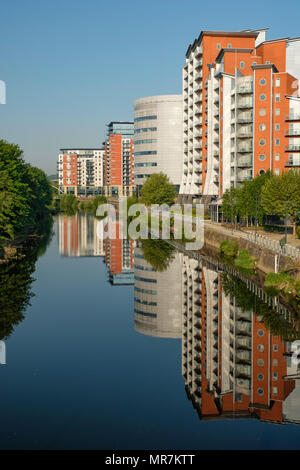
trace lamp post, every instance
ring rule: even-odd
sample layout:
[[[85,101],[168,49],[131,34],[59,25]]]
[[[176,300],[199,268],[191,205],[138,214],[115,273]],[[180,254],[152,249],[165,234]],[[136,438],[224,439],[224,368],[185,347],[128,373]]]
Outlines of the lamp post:
[[[285,246],[287,243],[287,200],[285,200]]]

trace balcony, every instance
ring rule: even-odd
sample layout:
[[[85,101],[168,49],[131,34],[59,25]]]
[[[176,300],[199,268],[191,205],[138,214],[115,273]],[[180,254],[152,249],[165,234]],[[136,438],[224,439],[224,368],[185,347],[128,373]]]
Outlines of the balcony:
[[[219,158],[219,151],[215,151],[214,150],[213,155],[215,158]]]
[[[197,163],[198,162],[202,161],[202,152],[196,152],[195,157],[194,155],[194,159]]]
[[[199,107],[196,107],[195,111],[195,115],[199,115],[202,114],[202,106],[197,106]]]
[[[194,171],[197,173],[201,173],[202,171],[202,164],[194,164]]]
[[[285,148],[285,152],[300,152],[300,145],[291,145],[291,144]]]
[[[241,159],[237,159],[237,161],[236,165],[238,168],[251,167],[252,167],[252,158],[245,158],[247,159],[242,158]]]
[[[194,78],[198,81],[198,80],[202,80],[203,76],[202,72],[198,72],[200,73],[196,73]]]
[[[296,158],[298,159],[290,159],[287,161],[285,161],[284,166],[287,167],[300,167],[300,158]]]
[[[285,132],[285,136],[290,137],[294,137],[292,136],[299,137],[300,137],[300,129],[294,129],[290,130],[286,130]]]
[[[202,184],[202,176],[194,176],[194,183],[197,184]]]
[[[239,100],[237,104],[237,108],[242,109],[248,109],[253,107],[253,100]]]
[[[237,94],[249,94],[253,93],[253,86],[241,86],[237,88]]]
[[[288,114],[290,115],[286,115],[285,120],[286,121],[300,121],[300,114],[292,113]]]
[[[240,153],[249,153],[253,151],[253,147],[251,146],[244,145],[240,145],[238,146],[237,147],[237,152]]]
[[[203,59],[201,59],[195,63],[195,68],[197,69],[203,66]]]
[[[237,137],[241,139],[247,138],[251,138],[253,137],[253,133],[252,130],[246,130],[240,129],[237,134]]]
[[[244,123],[252,123],[253,121],[253,116],[252,114],[248,114],[250,115],[238,117],[237,119],[237,123],[243,124]]]
[[[202,83],[198,85],[194,88],[194,90],[196,93],[202,91]]]
[[[241,172],[237,174],[237,182],[242,183],[245,181],[248,181],[252,179],[252,172],[250,169],[249,171]]]

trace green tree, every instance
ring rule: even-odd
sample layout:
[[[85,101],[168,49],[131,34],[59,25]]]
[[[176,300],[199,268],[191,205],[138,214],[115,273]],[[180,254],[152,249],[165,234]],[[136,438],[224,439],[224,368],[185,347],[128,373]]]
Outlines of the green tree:
[[[175,248],[171,245],[165,241],[160,239],[149,239],[151,238],[141,240],[141,247],[145,260],[152,266],[155,271],[159,271],[161,272],[167,269],[174,258]]]
[[[146,181],[142,187],[141,191],[141,195],[143,200],[145,204],[149,205],[154,204],[166,204],[170,205],[173,203],[176,196],[176,192],[173,185],[170,181],[167,175],[161,173],[157,173],[151,175]]]
[[[277,215],[281,217],[285,217],[285,214],[292,219],[294,228],[294,236],[296,233],[296,223],[300,213],[300,174],[299,170],[291,170],[279,176],[274,176],[266,181],[262,189],[262,205],[266,213],[270,215]]]
[[[47,205],[51,203],[52,195],[52,191],[48,180],[45,174],[40,170],[26,163],[22,157],[22,151],[18,145],[11,144],[3,140],[0,140],[0,239],[5,240],[11,240],[21,235],[23,236],[33,230],[36,224],[44,212],[47,211]]]

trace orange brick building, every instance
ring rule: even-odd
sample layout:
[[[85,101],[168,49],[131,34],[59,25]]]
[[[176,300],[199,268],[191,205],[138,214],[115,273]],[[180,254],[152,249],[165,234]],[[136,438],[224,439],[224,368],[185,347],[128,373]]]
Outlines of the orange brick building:
[[[180,192],[182,201],[189,201],[198,196],[205,204],[217,200],[227,188],[239,186],[242,182],[253,178],[260,173],[270,170],[277,175],[288,169],[300,167],[300,99],[298,95],[298,80],[300,76],[300,64],[297,59],[300,54],[300,38],[285,38],[266,41],[266,30],[232,32],[203,31],[187,50],[183,76],[184,124],[184,152],[183,173]]]

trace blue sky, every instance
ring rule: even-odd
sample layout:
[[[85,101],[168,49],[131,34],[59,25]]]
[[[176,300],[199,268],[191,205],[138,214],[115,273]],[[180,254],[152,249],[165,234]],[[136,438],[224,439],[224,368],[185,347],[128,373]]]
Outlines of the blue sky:
[[[300,36],[299,16],[300,4],[298,0],[287,2],[254,0],[246,2],[239,1],[165,0],[140,1],[64,0],[11,0],[0,3],[0,79],[5,81],[7,89],[7,105],[0,105],[0,137],[19,144],[24,150],[25,159],[51,173],[55,172],[57,154],[60,147],[73,146],[101,146],[105,133],[105,124],[111,120],[127,120],[133,118],[133,102],[136,98],[149,95],[181,92],[181,71],[187,47],[203,29],[237,30],[270,27],[268,38]]]

